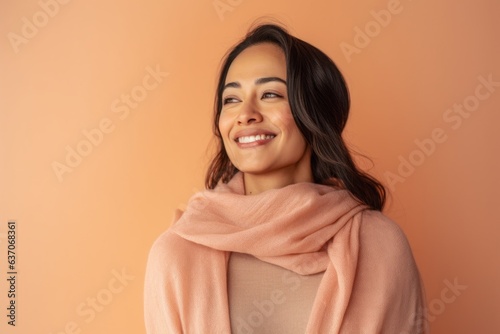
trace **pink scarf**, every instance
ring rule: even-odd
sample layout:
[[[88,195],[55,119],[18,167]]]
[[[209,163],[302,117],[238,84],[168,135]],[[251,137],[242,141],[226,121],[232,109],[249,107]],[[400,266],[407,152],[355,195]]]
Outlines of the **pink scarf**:
[[[257,195],[244,195],[243,174],[237,173],[228,184],[219,184],[216,189],[199,192],[191,198],[185,212],[170,229],[157,239],[149,255],[145,285],[145,319],[148,334],[173,333],[231,333],[227,289],[227,266],[230,252],[248,253],[264,261],[272,263],[302,275],[324,272],[309,319],[306,333],[422,333],[425,326],[423,315],[424,296],[416,265],[406,238],[398,226],[380,213],[358,203],[346,190],[312,183],[297,183],[278,189],[269,190]]]

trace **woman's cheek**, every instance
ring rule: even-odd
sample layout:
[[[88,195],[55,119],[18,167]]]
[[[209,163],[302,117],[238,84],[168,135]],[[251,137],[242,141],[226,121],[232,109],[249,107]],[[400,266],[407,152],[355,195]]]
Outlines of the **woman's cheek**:
[[[227,115],[223,114],[222,113],[219,119],[219,130],[221,134],[224,141],[228,138],[228,136],[230,129],[230,122],[228,119]]]

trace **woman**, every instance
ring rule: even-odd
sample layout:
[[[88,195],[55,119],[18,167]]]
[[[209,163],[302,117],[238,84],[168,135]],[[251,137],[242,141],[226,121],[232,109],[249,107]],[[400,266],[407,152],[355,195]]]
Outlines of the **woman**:
[[[156,240],[149,255],[145,286],[145,317],[147,333],[424,333],[423,309],[424,297],[417,268],[405,236],[398,226],[381,213],[385,199],[385,190],[379,182],[356,167],[341,136],[348,117],[349,95],[343,77],[333,62],[320,50],[288,33],[281,27],[269,24],[256,27],[227,55],[220,74],[215,102],[214,132],[219,140],[219,151],[207,171],[206,190],[194,195],[173,226]]]

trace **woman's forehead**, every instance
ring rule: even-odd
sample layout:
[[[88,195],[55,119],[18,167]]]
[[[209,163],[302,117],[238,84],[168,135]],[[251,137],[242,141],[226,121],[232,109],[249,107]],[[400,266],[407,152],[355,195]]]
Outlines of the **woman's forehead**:
[[[230,66],[226,78],[226,83],[235,81],[255,79],[261,77],[267,77],[271,76],[275,77],[279,77],[286,81],[286,62],[284,53],[280,47],[270,43],[263,43],[251,46],[242,51],[234,60]]]

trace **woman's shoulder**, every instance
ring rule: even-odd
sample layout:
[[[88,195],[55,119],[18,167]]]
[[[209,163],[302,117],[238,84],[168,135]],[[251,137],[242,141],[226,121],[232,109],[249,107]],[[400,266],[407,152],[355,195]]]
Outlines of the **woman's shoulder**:
[[[185,253],[186,250],[189,250],[188,241],[182,238],[178,235],[170,228],[159,235],[153,243],[150,250],[149,255],[150,257],[153,256],[157,258],[161,258],[165,260],[174,257],[180,253]]]
[[[423,304],[424,297],[422,285],[418,268],[411,248],[407,238],[401,227],[391,219],[378,211],[367,211],[363,213],[363,220],[360,230],[359,267],[361,277],[370,278],[359,284],[366,287],[365,294],[372,290],[376,290],[383,295],[387,295],[400,296],[397,298],[413,298]]]
[[[148,257],[148,267],[151,268],[162,269],[170,271],[177,270],[183,270],[197,261],[209,252],[212,251],[207,247],[187,240],[177,234],[172,227],[170,227],[156,238],[150,249]]]
[[[406,238],[405,234],[400,225],[383,213],[377,210],[364,210],[362,213],[362,228],[376,234],[377,237],[387,238],[394,239]]]
[[[373,210],[365,210],[363,213],[360,231],[360,238],[361,248],[369,249],[369,250],[374,256],[390,258],[395,261],[399,261],[413,257],[409,242],[405,233],[399,225],[390,218],[379,211]]]

